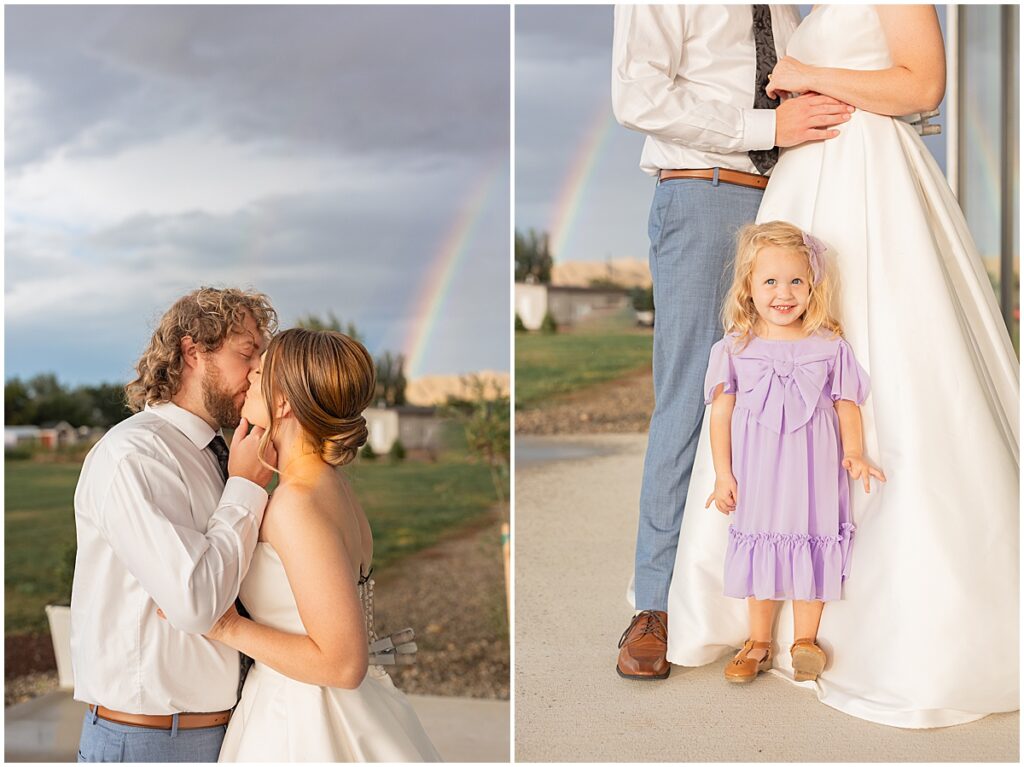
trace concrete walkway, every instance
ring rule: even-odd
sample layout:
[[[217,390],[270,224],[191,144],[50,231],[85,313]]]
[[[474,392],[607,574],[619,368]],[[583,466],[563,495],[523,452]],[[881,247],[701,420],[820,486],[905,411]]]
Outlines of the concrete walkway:
[[[516,512],[515,758],[519,761],[741,761],[946,762],[1019,761],[1019,714],[998,714],[967,725],[931,730],[904,730],[865,722],[819,703],[813,694],[768,674],[746,687],[729,687],[722,679],[723,661],[700,668],[675,667],[667,681],[644,683],[619,679],[614,669],[617,642],[631,615],[625,596],[634,550],[645,435],[605,435],[570,438],[517,438]]]
[[[508,702],[462,698],[410,695],[409,698],[430,738],[444,759],[451,762],[507,762],[509,758],[509,725],[510,707]],[[78,741],[85,709],[84,705],[73,700],[69,691],[56,691],[5,710],[5,762],[76,762]]]

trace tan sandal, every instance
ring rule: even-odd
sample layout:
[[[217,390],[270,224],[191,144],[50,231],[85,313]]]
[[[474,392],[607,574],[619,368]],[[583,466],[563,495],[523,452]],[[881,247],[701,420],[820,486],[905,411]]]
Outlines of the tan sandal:
[[[771,668],[773,655],[771,641],[765,642],[747,640],[743,647],[730,663],[725,666],[724,673],[726,680],[731,683],[744,684],[752,682],[761,671],[765,671]]]
[[[795,641],[790,649],[795,681],[815,681],[826,665],[827,655],[817,644],[814,638],[802,638]]]

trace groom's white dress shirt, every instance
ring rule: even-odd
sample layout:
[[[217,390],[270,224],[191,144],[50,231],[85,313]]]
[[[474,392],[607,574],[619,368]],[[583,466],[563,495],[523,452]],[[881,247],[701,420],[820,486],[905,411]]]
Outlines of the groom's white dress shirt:
[[[87,455],[74,497],[78,547],[71,608],[71,640],[76,699],[123,712],[149,714],[222,711],[235,705],[239,674],[238,652],[201,636],[233,604],[251,560],[268,497],[264,489],[241,477],[230,477],[225,485],[214,453],[206,448],[217,432],[197,416],[171,403],[150,406],[112,428]],[[168,619],[157,616],[158,606]]]
[[[662,169],[695,169],[719,167],[753,173],[758,173],[746,152],[771,148],[775,143],[775,110],[753,108],[756,67],[751,5],[616,5],[614,12],[612,99],[614,114],[622,125],[647,134],[639,167],[652,176]],[[779,59],[784,55],[788,41],[800,20],[795,5],[770,5],[774,43]]]

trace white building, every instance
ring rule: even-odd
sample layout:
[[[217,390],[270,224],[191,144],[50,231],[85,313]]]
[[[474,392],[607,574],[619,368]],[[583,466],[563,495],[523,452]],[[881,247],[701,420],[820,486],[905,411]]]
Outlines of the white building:
[[[527,330],[536,330],[540,328],[546,313],[550,312],[556,324],[560,327],[575,325],[581,321],[616,314],[631,307],[630,291],[624,288],[602,287],[580,287],[516,282],[515,287],[515,310]]]

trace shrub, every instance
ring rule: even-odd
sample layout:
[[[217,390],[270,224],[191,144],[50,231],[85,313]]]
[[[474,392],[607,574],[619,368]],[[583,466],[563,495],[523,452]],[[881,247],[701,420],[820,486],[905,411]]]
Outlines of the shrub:
[[[540,327],[541,333],[552,334],[557,333],[558,327],[550,311],[547,311],[543,319]]]
[[[653,311],[655,308],[654,304],[653,287],[647,288],[642,288],[638,287],[633,289],[632,294],[632,303],[635,311]]]
[[[5,460],[13,461],[30,460],[33,456],[34,450],[29,446],[22,445],[17,447],[5,448]]]
[[[399,462],[405,459],[406,453],[404,446],[400,440],[396,439],[391,448],[389,453],[390,457],[393,462]]]
[[[516,312],[514,318],[514,328],[516,332],[522,332],[526,330],[526,328],[518,312]]]
[[[362,448],[361,455],[365,460],[372,461],[376,460],[377,456],[370,443],[366,442]]]

